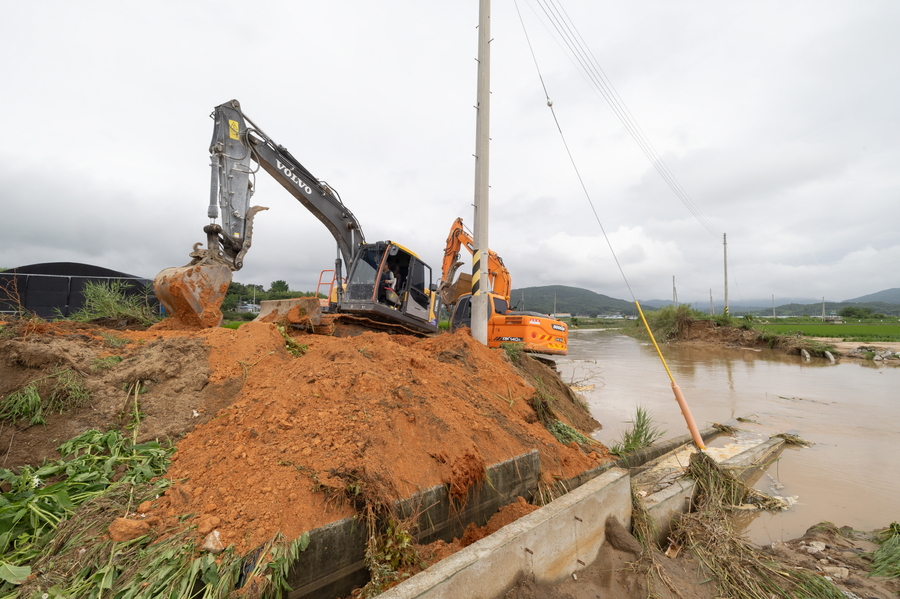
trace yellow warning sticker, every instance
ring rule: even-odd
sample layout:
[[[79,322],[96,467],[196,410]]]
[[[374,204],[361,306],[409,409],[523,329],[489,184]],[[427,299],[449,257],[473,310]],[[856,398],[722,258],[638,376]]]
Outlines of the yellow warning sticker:
[[[240,132],[239,123],[233,120],[229,120],[229,134],[232,139],[236,140],[240,140]]]

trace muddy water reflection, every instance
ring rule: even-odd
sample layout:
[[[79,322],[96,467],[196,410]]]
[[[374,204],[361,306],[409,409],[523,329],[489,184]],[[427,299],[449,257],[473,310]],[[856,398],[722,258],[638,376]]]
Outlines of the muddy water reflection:
[[[756,484],[757,488],[785,496],[797,496],[797,504],[786,513],[757,515],[747,526],[747,537],[760,545],[778,539],[787,540],[801,535],[809,526],[823,520],[860,529],[873,529],[900,519],[900,369],[847,360],[834,365],[823,359],[806,362],[799,357],[769,351],[665,346],[662,350],[700,428],[740,416],[756,422],[739,425],[750,433],[792,432],[816,444],[810,448],[787,448]],[[622,436],[638,405],[649,409],[666,438],[687,434],[687,428],[672,394],[670,382],[652,346],[622,335],[586,330],[571,333],[568,358],[560,361],[560,370],[566,381],[595,385],[585,393],[594,415],[605,427],[594,436],[608,445]]]

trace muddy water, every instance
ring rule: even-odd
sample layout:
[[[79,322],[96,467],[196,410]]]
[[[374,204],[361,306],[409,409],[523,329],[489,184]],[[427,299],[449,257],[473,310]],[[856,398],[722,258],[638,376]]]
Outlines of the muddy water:
[[[879,366],[848,359],[834,365],[821,358],[806,362],[799,357],[768,351],[668,346],[661,348],[674,377],[684,393],[697,424],[701,427],[739,417],[751,419],[756,423],[738,423],[742,437],[791,432],[815,444],[808,448],[787,448],[755,485],[759,490],[797,499],[790,510],[776,514],[761,513],[747,519],[745,531],[748,540],[762,544],[799,537],[811,525],[823,520],[868,531],[900,520],[900,367]],[[568,382],[595,386],[583,392],[595,418],[605,426],[593,436],[608,445],[618,440],[633,418],[636,406],[647,408],[666,439],[689,433],[672,392],[669,379],[652,345],[621,335],[587,330],[571,332],[568,358],[559,360],[561,375]]]

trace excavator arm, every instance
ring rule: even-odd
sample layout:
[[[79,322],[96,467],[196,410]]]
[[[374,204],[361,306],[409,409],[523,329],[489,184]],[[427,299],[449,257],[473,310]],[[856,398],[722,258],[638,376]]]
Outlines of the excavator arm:
[[[190,263],[183,267],[164,269],[154,280],[156,295],[170,314],[187,324],[198,326],[217,326],[221,321],[220,307],[231,279],[231,273],[242,268],[244,256],[251,246],[253,218],[265,207],[250,206],[256,173],[261,167],[322,222],[333,236],[345,264],[350,264],[359,246],[366,241],[356,218],[327,184],[318,180],[283,147],[277,144],[244,115],[236,99],[216,107],[212,115],[215,122],[210,148],[211,160],[211,185],[208,215],[212,222],[203,228],[207,238],[207,248],[201,248],[201,243],[194,244]],[[339,258],[336,262],[336,279],[341,278],[341,262]]]
[[[342,202],[332,188],[312,175],[286,148],[276,143],[243,114],[237,101],[233,100],[216,108],[214,115],[216,123],[210,152],[213,157],[213,178],[218,181],[218,202],[222,209],[223,231],[237,238],[243,225],[247,234],[252,208],[248,210],[249,196],[253,189],[254,163],[261,167],[325,225],[336,241],[345,263],[350,263],[358,247],[365,239],[358,220]],[[211,197],[210,217],[215,218],[213,202]],[[244,213],[250,215],[246,220],[240,216]],[[233,143],[239,144],[240,148],[234,148]]]
[[[474,254],[474,245],[472,237],[465,231],[462,218],[457,218],[452,225],[445,245],[441,281],[438,287],[438,292],[444,305],[449,306],[453,305],[461,295],[471,292],[471,275],[462,272],[457,279],[456,272],[465,263],[460,260],[460,252],[463,247],[467,249],[470,254]],[[489,292],[502,296],[509,304],[511,288],[511,277],[501,258],[492,250],[488,250],[488,272]]]
[[[510,310],[511,277],[501,258],[494,251],[488,250],[488,292],[493,307],[488,319],[488,347],[499,348],[504,343],[520,343],[528,353],[563,355],[567,353],[568,328],[564,323],[540,313]],[[454,330],[471,324],[471,275],[462,272],[456,279],[456,272],[463,263],[458,259],[463,246],[474,255],[474,242],[464,228],[462,218],[457,218],[451,227],[445,247],[441,281],[438,287],[438,293],[451,314],[450,329]]]

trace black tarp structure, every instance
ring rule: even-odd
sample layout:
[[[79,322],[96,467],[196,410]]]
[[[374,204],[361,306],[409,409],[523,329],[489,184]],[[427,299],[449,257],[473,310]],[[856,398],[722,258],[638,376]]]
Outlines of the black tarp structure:
[[[126,293],[144,295],[149,293],[149,299],[153,305],[157,303],[152,293],[152,280],[88,264],[65,262],[55,262],[22,266],[0,272],[0,313],[19,313],[25,311],[45,319],[50,319],[69,316],[84,306],[83,290],[88,282],[122,281],[127,284]]]

